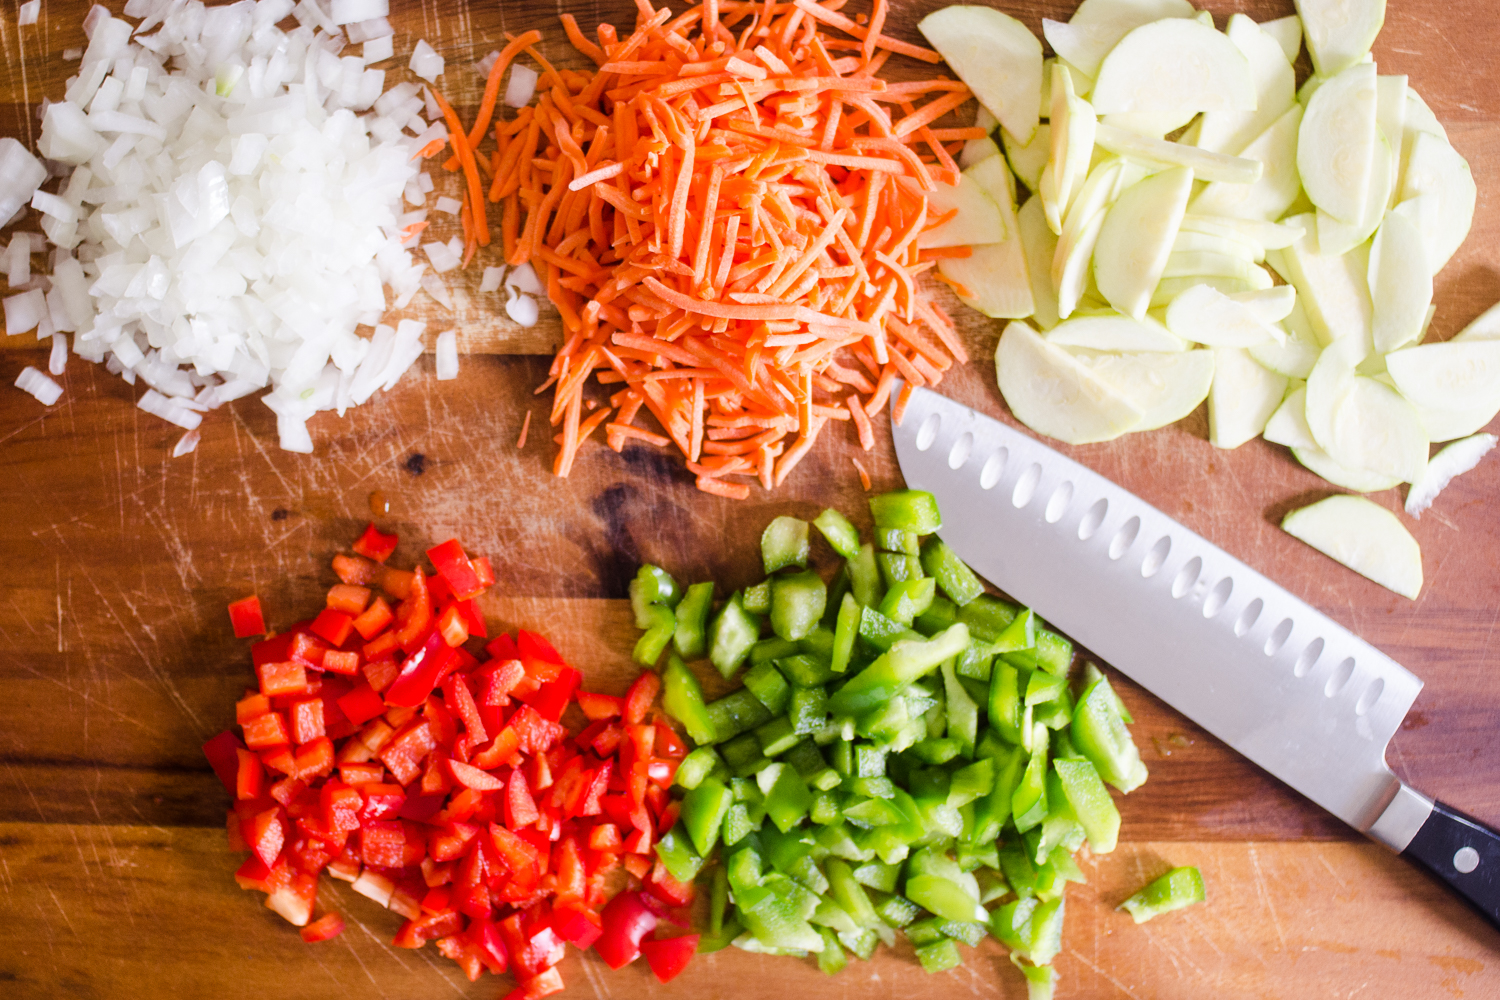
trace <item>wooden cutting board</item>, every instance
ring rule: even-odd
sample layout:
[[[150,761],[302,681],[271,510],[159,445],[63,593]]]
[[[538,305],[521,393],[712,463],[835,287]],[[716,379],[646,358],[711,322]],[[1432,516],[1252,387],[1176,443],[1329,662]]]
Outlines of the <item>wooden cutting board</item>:
[[[235,884],[222,830],[227,800],[197,747],[232,720],[232,703],[252,678],[244,644],[230,638],[224,603],[257,591],[274,626],[302,617],[332,581],[327,560],[363,528],[375,490],[392,504],[382,523],[404,536],[397,564],[453,534],[494,561],[500,583],[484,607],[492,623],[545,630],[598,690],[623,691],[634,634],[622,597],[641,558],[732,588],[754,580],[759,528],[777,512],[809,517],[830,504],[869,524],[851,456],[865,461],[879,490],[901,482],[884,427],[870,456],[847,438],[826,437],[779,492],[736,504],[698,493],[676,458],[648,447],[586,448],[569,480],[552,478],[541,383],[556,319],[526,332],[494,314],[499,298],[477,293],[478,268],[452,281],[458,309],[420,308],[436,329],[458,327],[468,352],[457,380],[438,384],[425,360],[395,388],[342,419],[327,413],[313,420],[315,456],[279,452],[271,413],[249,398],[208,416],[195,453],[170,459],[179,431],[133,407],[139,391],[83,361],[68,364],[63,400],[48,410],[14,389],[0,393],[0,754],[0,992],[8,998],[275,995],[287,998],[497,996],[509,977],[471,985],[433,952],[390,947],[399,919],[327,879],[321,902],[350,920],[342,938],[312,947]],[[1122,681],[1152,780],[1122,803],[1122,846],[1085,864],[1089,885],[1071,888],[1060,997],[1500,996],[1500,937],[1432,883],[1281,786],[1138,688]],[[1068,452],[1290,588],[1410,667],[1427,685],[1389,755],[1403,779],[1489,822],[1500,822],[1500,676],[1488,663],[1500,607],[1500,529],[1488,499],[1500,485],[1494,458],[1450,487],[1412,530],[1422,544],[1428,585],[1415,603],[1381,590],[1279,532],[1282,514],[1331,491],[1281,450],[1257,441],[1229,453],[1208,446],[1202,410],[1174,428]],[[1481,194],[1470,240],[1437,279],[1436,334],[1446,338],[1500,297],[1500,28],[1487,4],[1393,0],[1375,55],[1383,72],[1408,73],[1470,163]],[[825,980],[811,963],[727,951],[695,962],[673,986],[661,988],[642,967],[612,974],[594,957],[565,960],[568,995],[780,998],[795,990],[827,990],[857,1000],[932,991],[1022,997],[1021,979],[990,940],[958,970],[929,979],[904,947]],[[449,58],[445,88],[472,108],[480,79],[470,64],[504,42],[502,32],[542,27],[551,59],[569,54],[555,13],[629,23],[619,4],[397,4],[397,51],[425,37]],[[0,133],[35,139],[34,106],[64,89],[63,50],[81,45],[82,0],[45,0],[39,24],[17,30],[12,3],[0,16]],[[1112,907],[1150,878],[1179,863],[1200,866],[1208,886],[1208,904],[1138,928]],[[953,398],[1008,419],[993,382],[995,326],[954,304],[977,360],[942,383]],[[903,3],[886,30],[916,40],[915,21],[938,3]],[[1004,5],[1038,30],[1042,16],[1066,18],[1072,4]],[[0,353],[0,378],[8,384],[38,353]],[[1251,2],[1241,7],[1259,20],[1291,13],[1289,3]],[[524,450],[514,444],[527,410],[537,423]],[[1403,498],[1394,490],[1374,498],[1395,510]],[[1221,27],[1233,5],[1210,3]]]

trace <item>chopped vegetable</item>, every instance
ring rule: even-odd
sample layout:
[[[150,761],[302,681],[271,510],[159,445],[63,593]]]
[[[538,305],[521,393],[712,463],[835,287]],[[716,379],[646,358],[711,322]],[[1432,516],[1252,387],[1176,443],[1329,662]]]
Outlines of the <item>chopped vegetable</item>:
[[[231,845],[253,852],[235,875],[240,886],[267,892],[266,905],[294,924],[309,943],[337,936],[345,925],[336,912],[312,920],[322,871],[406,918],[393,944],[418,949],[430,941],[472,979],[510,969],[518,983],[511,997],[543,997],[564,988],[557,968],[567,944],[595,949],[616,968],[643,954],[663,983],[679,973],[697,947],[697,937],[645,938],[695,895],[691,880],[702,860],[675,825],[678,817],[706,843],[718,837],[731,794],[704,770],[693,804],[672,802],[667,793],[688,752],[677,733],[649,716],[663,682],[652,672],[643,673],[623,697],[579,690],[581,677],[544,637],[525,631],[476,644],[488,631],[474,603],[495,581],[488,559],[469,556],[456,538],[427,550],[436,573],[385,567],[399,540],[369,525],[354,546],[359,555],[334,558],[338,579],[319,614],[250,648],[259,684],[235,706],[242,739],[226,730],[203,745],[205,755],[234,802],[227,818]],[[694,737],[714,739],[697,683],[675,657],[668,668],[665,701],[683,718],[696,718]],[[675,582],[658,570],[641,575],[651,586],[645,610],[672,611],[654,600],[680,598]],[[253,597],[230,605],[237,636],[265,632]],[[575,699],[590,725],[571,736],[558,721]],[[637,881],[610,900],[621,866]],[[675,850],[689,865],[669,865]]]
[[[246,598],[232,602],[227,606],[235,638],[243,638],[265,634],[266,629],[259,601],[256,594]]]
[[[1155,917],[1205,900],[1206,896],[1201,874],[1196,867],[1180,867],[1173,869],[1124,901],[1119,908],[1129,912],[1136,924],[1143,923]]]
[[[1065,883],[1084,878],[1071,855],[1086,843],[1099,854],[1114,850],[1121,818],[1106,784],[1130,791],[1146,778],[1122,705],[1102,674],[1091,665],[1074,678],[1072,644],[1043,626],[1035,614],[984,594],[982,581],[934,535],[942,519],[932,494],[908,489],[870,499],[879,552],[844,517],[828,509],[813,522],[845,561],[829,584],[807,567],[806,522],[776,517],[761,538],[766,581],[733,595],[718,611],[715,668],[731,678],[743,668],[744,687],[703,705],[693,666],[673,656],[667,665],[665,707],[684,722],[697,745],[678,767],[676,784],[684,791],[676,825],[658,842],[658,859],[679,880],[701,874],[715,889],[702,951],[732,943],[753,953],[816,955],[819,967],[831,975],[904,929],[929,973],[953,968],[988,932],[1010,948],[1033,993],[1049,991],[1055,978],[1049,964],[1061,949]],[[645,565],[636,580],[652,582],[656,594],[678,592],[665,570]],[[638,606],[638,625],[653,627]],[[746,608],[768,611],[768,622]]]

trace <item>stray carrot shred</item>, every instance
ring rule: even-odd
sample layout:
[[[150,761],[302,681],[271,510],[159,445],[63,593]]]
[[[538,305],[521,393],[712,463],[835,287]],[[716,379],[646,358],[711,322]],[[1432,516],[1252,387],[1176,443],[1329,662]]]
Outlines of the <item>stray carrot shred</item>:
[[[867,492],[871,489],[872,482],[868,473],[864,466],[857,457],[851,455],[851,460],[858,473],[862,486],[863,490]]]
[[[519,450],[525,447],[532,416],[532,412],[528,410],[525,415],[520,433],[515,447]]]
[[[450,168],[464,172],[465,262],[490,241],[488,206],[499,204],[501,248],[508,265],[532,264],[563,320],[563,340],[541,389],[554,387],[555,474],[566,477],[584,440],[603,425],[608,446],[619,452],[628,440],[678,447],[700,490],[736,500],[748,497],[750,487],[724,477],[752,476],[767,490],[779,485],[806,455],[829,420],[848,421],[866,451],[875,443],[870,419],[889,403],[899,420],[913,385],[934,383],[966,354],[954,327],[918,280],[940,257],[965,255],[965,250],[919,251],[916,237],[944,219],[929,209],[928,191],[957,172],[945,142],[962,142],[981,130],[934,125],[972,98],[967,86],[948,77],[891,83],[877,75],[892,54],[938,64],[938,53],[883,34],[891,2],[874,0],[871,15],[855,20],[840,12],[847,0],[708,0],[675,17],[649,0],[636,0],[636,25],[625,37],[605,23],[590,41],[570,14],[561,17],[566,38],[597,70],[557,69],[539,53],[540,32],[511,36],[488,75],[479,114],[469,130],[434,89],[450,134],[420,152],[429,157],[451,144]],[[523,52],[541,67],[535,103],[507,121],[496,109],[503,72]],[[621,387],[604,407],[583,399],[589,377]],[[656,417],[664,435],[633,426],[642,407]],[[497,148],[481,154],[479,144],[492,133]],[[870,489],[869,473],[855,460],[862,484]],[[531,415],[528,411],[517,447],[524,446]]]

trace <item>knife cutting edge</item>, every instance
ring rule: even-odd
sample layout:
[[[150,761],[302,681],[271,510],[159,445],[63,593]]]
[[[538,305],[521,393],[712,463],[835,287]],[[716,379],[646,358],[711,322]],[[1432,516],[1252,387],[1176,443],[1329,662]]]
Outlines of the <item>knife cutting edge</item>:
[[[978,573],[1243,755],[1348,824],[1430,871],[1500,929],[1500,832],[1403,784],[1386,765],[1385,750],[1423,685],[1418,677],[1323,613],[1116,484],[1015,429],[928,390],[915,389],[893,439],[907,485],[935,493],[943,514],[942,536]]]

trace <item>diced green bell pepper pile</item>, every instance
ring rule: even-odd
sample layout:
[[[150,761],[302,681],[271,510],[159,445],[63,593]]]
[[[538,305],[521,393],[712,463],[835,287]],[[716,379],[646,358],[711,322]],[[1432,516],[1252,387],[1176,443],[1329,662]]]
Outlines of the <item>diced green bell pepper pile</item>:
[[[829,583],[813,568],[810,524],[787,515],[774,519],[761,537],[765,581],[731,595],[710,614],[711,584],[682,589],[660,568],[645,565],[630,589],[641,637],[636,658],[653,665],[671,642],[675,651],[666,671],[666,707],[698,745],[679,766],[675,781],[684,793],[678,825],[658,845],[658,856],[679,880],[701,877],[711,888],[709,947],[723,947],[726,929],[742,928],[731,943],[759,953],[815,955],[830,975],[905,931],[929,973],[959,965],[958,943],[973,947],[988,933],[1009,948],[1032,997],[1050,997],[1056,976],[1049,964],[1061,948],[1065,883],[1084,880],[1073,856],[1086,842],[1095,854],[1114,850],[1121,819],[1106,785],[1127,793],[1145,781],[1146,771],[1126,726],[1131,717],[1101,672],[1091,664],[1074,671],[1072,643],[1046,628],[1034,613],[987,594],[981,581],[938,536],[942,519],[932,494],[905,489],[870,500],[876,543],[862,543],[853,523],[830,508],[811,523],[842,562]],[[726,679],[741,675],[744,686],[708,704],[686,661],[704,658]],[[1160,913],[1177,899],[1176,889],[1142,903]]]

